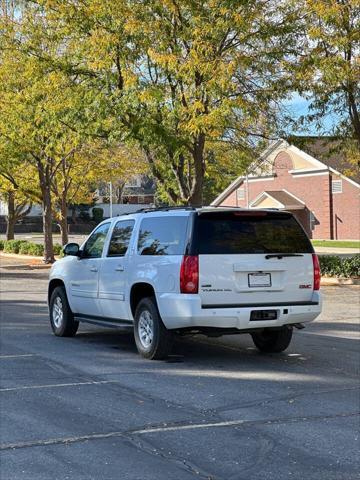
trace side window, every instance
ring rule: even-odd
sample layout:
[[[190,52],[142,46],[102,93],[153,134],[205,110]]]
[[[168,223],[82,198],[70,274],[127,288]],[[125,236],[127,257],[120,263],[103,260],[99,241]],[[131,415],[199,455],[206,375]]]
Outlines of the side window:
[[[138,241],[138,253],[141,255],[180,255],[184,254],[188,216],[175,216],[173,217],[157,217],[145,218],[141,223]]]
[[[108,253],[107,257],[120,256],[124,256],[128,248],[134,225],[134,220],[118,221],[113,230],[110,242]]]
[[[110,226],[109,222],[98,227],[91,235],[88,239],[85,245],[83,252],[83,257],[97,258],[101,257],[105,241]]]

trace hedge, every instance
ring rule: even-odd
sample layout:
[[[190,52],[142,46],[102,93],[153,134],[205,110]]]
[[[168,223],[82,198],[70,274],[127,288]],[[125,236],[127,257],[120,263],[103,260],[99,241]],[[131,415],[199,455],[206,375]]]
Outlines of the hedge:
[[[23,243],[28,243],[24,240],[7,240],[9,241],[4,241],[4,245],[3,248],[4,252],[9,253],[19,253],[20,247]]]
[[[11,253],[28,255],[39,256],[44,256],[44,245],[26,241],[27,240],[12,240],[6,241],[0,240],[0,250],[2,250],[6,253]],[[62,255],[62,249],[63,247],[59,244],[54,244],[54,255]]]
[[[351,257],[342,258],[338,256],[323,255],[319,257],[321,273],[323,276],[336,277],[343,277],[347,278],[352,277],[360,277],[360,253]]]

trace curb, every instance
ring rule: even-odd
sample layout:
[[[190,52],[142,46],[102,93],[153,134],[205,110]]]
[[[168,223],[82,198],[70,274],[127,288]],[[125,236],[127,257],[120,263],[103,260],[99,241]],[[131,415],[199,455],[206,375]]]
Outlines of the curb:
[[[21,270],[47,270],[51,268],[52,264],[33,264],[27,263],[29,264],[17,264],[9,266],[9,265],[0,267],[4,270],[12,270],[16,269]]]

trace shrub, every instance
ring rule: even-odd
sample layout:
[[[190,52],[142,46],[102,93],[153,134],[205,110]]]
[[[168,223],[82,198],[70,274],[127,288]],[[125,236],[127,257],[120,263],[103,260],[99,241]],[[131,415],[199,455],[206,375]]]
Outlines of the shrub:
[[[319,256],[320,267],[322,276],[323,275],[332,276],[341,276],[341,258],[337,256],[323,255],[325,256]]]
[[[1,252],[4,248],[4,240],[1,240],[0,238],[0,250]]]
[[[40,244],[30,243],[29,249],[28,250],[28,254],[31,255],[38,256],[42,256],[44,253],[44,245]]]
[[[359,254],[352,257],[348,257],[344,258],[342,262],[343,268],[343,272],[345,277],[360,277],[360,254]]]
[[[351,257],[341,258],[338,256],[319,256],[321,274],[327,276],[344,277],[348,278],[351,277],[360,277],[360,254]]]
[[[1,239],[0,250],[2,245],[5,252],[10,253],[17,253],[26,255],[41,256],[44,254],[44,245],[26,241],[24,240],[20,240],[2,241]],[[56,255],[63,256],[62,249],[63,251],[63,246],[58,243],[54,245],[54,254]]]
[[[19,253],[19,251],[21,244],[26,243],[26,240],[9,240],[4,242],[4,252],[9,253]]]
[[[61,244],[57,243],[56,244],[55,243],[53,247],[54,251],[54,254],[57,255],[61,255],[62,253],[63,248]]]
[[[19,253],[22,254],[29,254],[29,248],[31,244],[30,242],[26,242],[25,244],[25,242],[21,244],[19,249]]]
[[[42,256],[44,252],[44,246],[40,244],[38,244],[31,242],[26,242],[22,243],[19,249],[19,253],[21,254],[37,256]]]
[[[93,220],[98,223],[100,223],[103,219],[103,214],[104,212],[102,208],[98,207],[94,207],[92,210],[92,212]]]

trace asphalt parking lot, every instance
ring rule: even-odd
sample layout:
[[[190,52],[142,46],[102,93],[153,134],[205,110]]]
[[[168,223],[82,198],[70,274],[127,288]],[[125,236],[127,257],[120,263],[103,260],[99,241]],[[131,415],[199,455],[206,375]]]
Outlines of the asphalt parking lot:
[[[288,352],[278,355],[262,355],[255,350],[248,335],[209,340],[204,337],[181,339],[176,345],[174,355],[165,361],[152,362],[141,359],[136,353],[132,335],[82,325],[77,336],[69,339],[53,337],[49,327],[46,303],[47,271],[17,269],[1,268],[1,341],[0,364],[1,451],[0,480],[34,479],[39,480],[85,480],[98,479],[165,480],[210,479],[215,480],[358,479],[360,470],[359,451],[359,370],[360,360],[359,337],[359,287],[328,287],[324,290],[324,311],[319,320],[302,331],[297,331]]]

